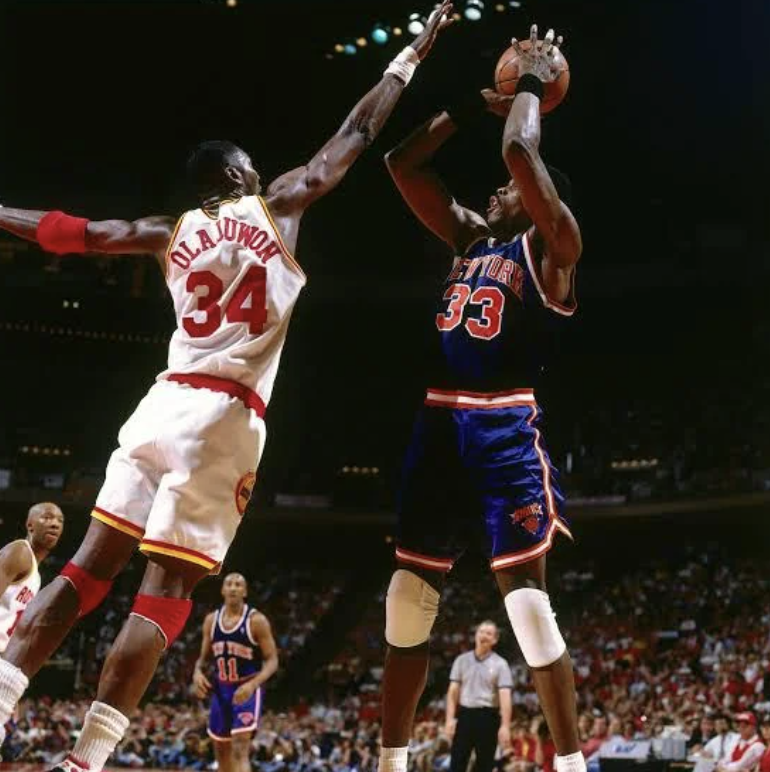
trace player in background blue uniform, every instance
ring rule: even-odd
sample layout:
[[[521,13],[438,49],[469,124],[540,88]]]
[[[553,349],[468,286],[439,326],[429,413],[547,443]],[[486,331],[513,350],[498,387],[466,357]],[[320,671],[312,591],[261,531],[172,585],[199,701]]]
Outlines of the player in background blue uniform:
[[[267,616],[246,604],[247,584],[242,574],[232,573],[225,577],[222,587],[224,602],[220,609],[208,614],[204,620],[201,652],[195,666],[193,683],[196,695],[202,699],[212,696],[208,732],[215,742],[215,754],[220,772],[248,772],[251,768],[249,757],[250,742],[257,727],[262,704],[263,685],[278,669],[278,652]],[[213,653],[215,668],[213,678],[207,677],[205,670]]]
[[[557,750],[556,772],[585,772],[585,762],[579,749],[574,682],[571,661],[553,614],[545,584],[545,555],[557,533],[570,534],[561,512],[563,499],[539,429],[540,412],[534,393],[554,327],[568,320],[575,310],[574,271],[582,250],[580,229],[568,205],[568,182],[562,174],[546,167],[539,154],[541,101],[545,83],[555,80],[553,29],[539,42],[535,25],[530,32],[531,49],[525,53],[514,40],[521,63],[516,95],[505,97],[488,90],[433,117],[386,156],[387,166],[402,196],[423,224],[452,248],[455,258],[434,317],[432,364],[424,406],[420,409],[406,458],[400,499],[395,571],[386,598],[386,636],[389,644],[383,682],[383,722],[380,772],[407,772],[407,749],[416,706],[425,684],[429,659],[428,640],[437,612],[445,575],[464,548],[474,528],[485,531],[489,558],[513,629],[530,671]],[[458,130],[487,109],[506,118],[501,151],[511,179],[492,196],[485,218],[455,202],[430,164],[436,151]],[[510,744],[510,728],[501,725],[498,738],[503,748]],[[445,727],[451,739],[454,724]]]

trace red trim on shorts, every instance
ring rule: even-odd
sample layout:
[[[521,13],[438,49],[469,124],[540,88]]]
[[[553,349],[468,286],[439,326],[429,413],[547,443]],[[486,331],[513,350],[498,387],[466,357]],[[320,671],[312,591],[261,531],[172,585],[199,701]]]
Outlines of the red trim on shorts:
[[[553,518],[549,524],[545,538],[537,545],[512,553],[495,557],[490,560],[490,566],[493,571],[499,570],[531,561],[548,552],[553,545],[553,538],[557,529],[556,520]]]
[[[141,540],[140,551],[155,551],[175,557],[188,560],[199,564],[205,567],[214,568],[219,562],[200,552],[174,544],[145,538]]]
[[[424,402],[425,405],[435,407],[445,407],[455,409],[496,409],[508,407],[535,406],[535,398],[533,389],[516,389],[511,391],[487,393],[452,390],[452,391],[428,388]]]
[[[98,520],[123,532],[136,537],[137,539],[141,539],[144,533],[144,529],[129,521],[99,507],[94,506],[92,509],[92,515]]]
[[[166,380],[188,385],[194,388],[204,389],[227,394],[241,400],[245,406],[255,411],[260,418],[264,417],[266,410],[266,405],[256,392],[244,385],[231,380],[205,374],[191,373],[193,374],[171,374],[167,376]]]
[[[449,558],[437,558],[419,554],[405,549],[401,547],[396,547],[395,554],[398,561],[423,567],[432,570],[442,572],[447,572],[451,570],[454,560]]]

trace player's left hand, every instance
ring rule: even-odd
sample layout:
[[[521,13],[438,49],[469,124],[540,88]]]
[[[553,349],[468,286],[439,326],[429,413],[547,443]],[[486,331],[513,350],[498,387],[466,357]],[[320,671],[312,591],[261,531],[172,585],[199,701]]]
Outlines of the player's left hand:
[[[236,705],[240,705],[244,703],[255,693],[257,686],[253,679],[242,684],[235,692],[233,696],[233,701]]]
[[[498,731],[498,743],[502,751],[508,751],[511,747],[511,738],[510,727],[503,725],[501,725]]]
[[[513,103],[514,95],[507,95],[501,94],[493,89],[484,88],[481,93],[487,104],[487,110],[492,113],[506,119]]]
[[[538,41],[538,24],[533,24],[530,29],[529,48],[525,50],[516,38],[512,38],[511,43],[516,53],[519,57],[519,77],[524,74],[532,74],[539,78],[543,83],[549,83],[555,81],[561,72],[555,63],[555,56],[563,42],[563,35],[557,37],[553,29],[549,29],[543,41]]]

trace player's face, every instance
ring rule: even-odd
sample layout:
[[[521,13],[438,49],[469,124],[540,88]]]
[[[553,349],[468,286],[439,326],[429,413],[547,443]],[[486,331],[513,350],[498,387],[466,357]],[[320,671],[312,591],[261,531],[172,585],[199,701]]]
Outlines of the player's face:
[[[498,188],[494,195],[490,197],[489,206],[486,213],[486,219],[493,231],[503,229],[514,224],[521,219],[523,208],[519,190],[512,178],[506,185]]]
[[[33,541],[45,547],[45,549],[52,550],[57,544],[62,534],[64,525],[64,516],[60,509],[52,504],[44,504],[30,523],[30,527]]]
[[[225,601],[233,602],[240,601],[246,598],[247,592],[247,586],[244,577],[238,574],[233,574],[226,577],[223,583],[222,590],[222,594]]]
[[[261,188],[259,175],[255,169],[249,156],[245,154],[242,166],[240,170],[243,180],[243,185],[247,195],[259,195]]]

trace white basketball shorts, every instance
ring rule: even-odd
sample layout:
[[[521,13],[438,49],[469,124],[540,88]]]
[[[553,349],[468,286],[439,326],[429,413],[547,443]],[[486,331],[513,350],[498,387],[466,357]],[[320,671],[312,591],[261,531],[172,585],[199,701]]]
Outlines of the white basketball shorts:
[[[141,551],[147,554],[159,553],[199,564],[217,574],[238,528],[255,483],[256,471],[265,443],[264,409],[254,409],[254,402],[243,396],[244,392],[261,404],[255,394],[239,384],[205,375],[177,376],[154,384],[118,434],[119,447],[113,452],[107,467],[105,482],[97,498],[92,516],[104,523],[139,539]]]

